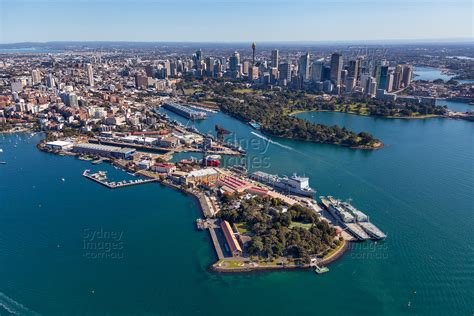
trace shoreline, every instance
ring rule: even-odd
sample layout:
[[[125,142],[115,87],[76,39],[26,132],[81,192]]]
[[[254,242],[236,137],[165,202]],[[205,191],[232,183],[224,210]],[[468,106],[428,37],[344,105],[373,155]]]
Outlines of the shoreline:
[[[314,268],[310,264],[294,265],[282,265],[254,266],[232,268],[228,268],[217,266],[223,260],[219,260],[209,267],[210,271],[221,273],[244,273],[267,272],[277,270],[305,270]],[[327,258],[319,261],[318,264],[319,265],[327,266],[334,263],[343,257],[351,248],[351,242],[343,240],[343,245]]]
[[[210,264],[208,268],[210,271],[222,273],[239,273],[260,272],[276,270],[287,270],[308,269],[313,268],[310,264],[290,265],[271,265],[236,267],[231,268],[219,267],[218,264],[227,259],[225,258]],[[158,176],[153,176],[145,172],[138,171],[137,174],[149,179],[155,179],[157,183],[168,188],[174,189],[185,195],[190,196],[196,201],[199,206],[200,213],[206,218],[209,218],[205,211],[206,207],[200,197],[198,193],[186,189],[163,180]],[[323,265],[328,265],[343,257],[343,256],[350,248],[350,242],[343,240],[344,244],[327,258],[323,259],[317,263]],[[58,155],[59,152],[50,151],[43,146],[45,139],[43,139],[35,145],[37,149],[45,153]],[[125,172],[134,172],[134,170],[122,165],[117,161],[107,161],[112,165],[121,167]],[[228,257],[228,261],[232,261],[232,257]],[[76,155],[68,155],[66,156],[76,157]]]
[[[347,112],[335,110],[297,110],[299,111],[294,111],[289,114],[289,115],[293,116],[299,114],[305,113],[324,112],[329,112],[340,113],[358,116],[367,117],[379,118],[386,119],[401,119],[414,120],[419,119],[444,118],[448,118],[448,117],[444,115],[432,114],[416,116],[383,116],[366,114],[362,114],[355,112]]]

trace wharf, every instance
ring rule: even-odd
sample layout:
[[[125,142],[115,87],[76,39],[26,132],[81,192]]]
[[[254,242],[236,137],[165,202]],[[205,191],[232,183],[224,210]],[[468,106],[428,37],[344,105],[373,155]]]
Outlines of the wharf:
[[[103,174],[96,173],[92,174],[91,175],[90,170],[87,169],[83,172],[83,176],[108,188],[111,189],[126,187],[136,185],[148,183],[157,181],[157,179],[152,179],[142,180],[144,179],[131,180],[127,182],[125,181],[115,182],[111,182],[107,181],[107,177]]]

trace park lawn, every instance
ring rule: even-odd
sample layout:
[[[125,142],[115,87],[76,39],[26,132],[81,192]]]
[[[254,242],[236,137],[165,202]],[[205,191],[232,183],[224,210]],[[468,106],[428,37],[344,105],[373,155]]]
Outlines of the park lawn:
[[[244,234],[248,233],[249,232],[249,228],[247,224],[248,223],[243,222],[241,223],[236,223],[235,225],[237,228],[239,232],[239,233]]]
[[[293,222],[291,222],[289,226],[289,228],[298,227],[300,227],[308,230],[309,229],[310,229],[313,224],[309,223]]]
[[[343,241],[335,248],[330,250],[323,258],[323,259],[327,259],[328,258],[338,251],[345,245],[345,241]]]
[[[248,88],[245,88],[241,89],[234,89],[233,92],[241,94],[246,94],[256,92],[255,90]]]

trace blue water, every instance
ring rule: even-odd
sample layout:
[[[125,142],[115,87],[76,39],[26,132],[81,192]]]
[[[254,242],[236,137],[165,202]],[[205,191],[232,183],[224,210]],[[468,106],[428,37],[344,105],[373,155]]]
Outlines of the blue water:
[[[245,161],[251,168],[282,174],[296,172],[310,176],[310,184],[322,194],[332,194],[343,199],[352,198],[354,205],[369,214],[373,222],[388,234],[386,242],[357,244],[345,257],[332,265],[328,274],[317,276],[311,271],[274,272],[231,275],[210,273],[206,268],[216,259],[206,232],[194,231],[194,219],[200,215],[194,199],[155,183],[110,191],[80,176],[84,169],[106,170],[120,177],[121,172],[105,164],[93,166],[88,162],[39,152],[34,146],[40,137],[10,136],[0,140],[0,159],[8,162],[0,167],[0,291],[29,309],[45,315],[187,315],[191,314],[212,315],[272,314],[277,315],[300,314],[373,315],[471,315],[474,310],[474,241],[472,230],[474,223],[474,164],[474,124],[466,121],[440,119],[418,120],[393,120],[326,112],[299,114],[306,119],[327,124],[340,124],[357,131],[368,130],[385,143],[385,148],[375,151],[363,151],[333,146],[272,138],[270,142],[256,136],[260,133],[220,112],[195,125],[202,131],[212,131],[216,123],[234,132],[234,136],[248,151]],[[122,259],[86,259],[83,247],[85,229],[123,233]],[[169,113],[172,117],[186,123],[184,119]],[[7,302],[0,294],[0,305]]]
[[[450,75],[443,72],[439,69],[430,67],[414,67],[414,71],[415,75],[418,75],[413,79],[416,80],[421,80],[432,81],[437,79],[441,79],[445,81],[448,81],[455,76],[451,75]],[[464,79],[462,80],[456,80],[460,83],[474,83],[474,79]]]

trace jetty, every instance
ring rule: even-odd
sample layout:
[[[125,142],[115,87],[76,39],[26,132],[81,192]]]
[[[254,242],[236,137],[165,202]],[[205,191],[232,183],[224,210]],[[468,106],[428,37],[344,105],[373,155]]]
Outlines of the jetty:
[[[158,179],[145,179],[125,180],[117,182],[113,181],[108,181],[107,175],[105,171],[100,171],[96,173],[91,173],[89,169],[87,169],[83,172],[83,176],[106,187],[110,189],[121,188],[136,185],[149,183],[158,181]]]

